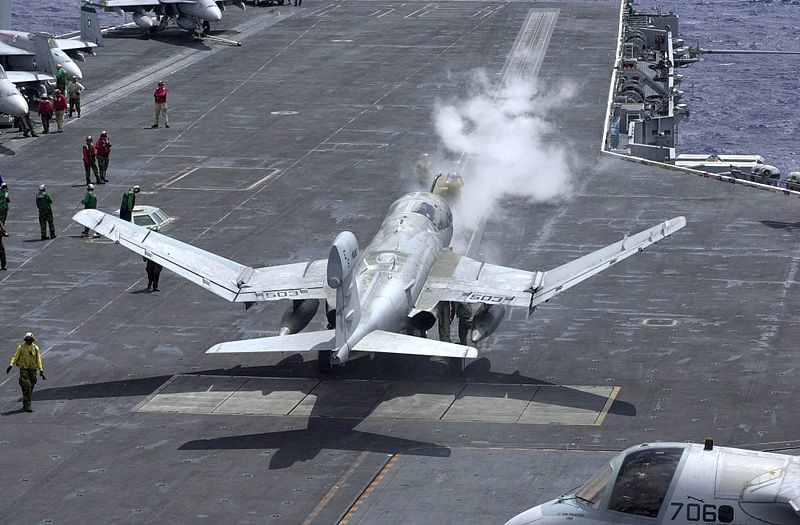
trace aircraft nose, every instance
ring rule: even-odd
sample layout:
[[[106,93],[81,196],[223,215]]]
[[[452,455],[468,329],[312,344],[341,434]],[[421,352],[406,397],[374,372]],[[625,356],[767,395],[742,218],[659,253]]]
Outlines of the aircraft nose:
[[[220,21],[222,17],[222,13],[218,6],[215,4],[208,7],[208,15],[207,20],[212,21]]]
[[[24,97],[20,94],[15,94],[10,97],[8,102],[9,106],[8,110],[10,115],[20,117],[25,115],[28,111],[28,104]]]
[[[61,64],[64,70],[65,70],[69,79],[71,79],[73,76],[78,78],[78,80],[82,80],[82,73],[79,67],[73,62],[69,62]]]
[[[505,523],[505,525],[529,525],[533,524],[538,525],[547,525],[540,506],[536,506],[521,513],[515,516],[510,520]]]

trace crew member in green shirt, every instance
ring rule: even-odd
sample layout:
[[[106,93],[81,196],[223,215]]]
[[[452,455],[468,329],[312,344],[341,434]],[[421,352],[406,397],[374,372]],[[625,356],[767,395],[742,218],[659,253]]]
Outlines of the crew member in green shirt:
[[[41,240],[47,240],[48,238],[46,234],[46,226],[49,225],[50,233],[51,238],[56,238],[55,228],[54,227],[52,207],[53,200],[46,190],[46,186],[42,184],[36,197],[36,204],[39,211],[39,219],[41,234]]]
[[[88,184],[86,193],[83,198],[81,202],[84,205],[84,209],[96,209],[97,203],[97,198],[94,192],[94,184]],[[89,233],[89,228],[85,227],[82,233],[82,236],[87,236]]]

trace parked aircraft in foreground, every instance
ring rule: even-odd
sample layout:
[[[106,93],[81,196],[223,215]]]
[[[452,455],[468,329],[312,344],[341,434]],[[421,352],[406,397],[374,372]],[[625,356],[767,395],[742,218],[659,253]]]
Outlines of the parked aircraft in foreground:
[[[12,71],[6,72],[0,65],[0,113],[18,117],[24,116],[29,111],[28,103],[15,84],[19,83],[38,82],[55,79],[54,77],[40,73],[24,71]]]
[[[615,457],[577,491],[530,509],[509,520],[505,525],[559,525],[664,524],[729,523],[739,525],[787,525],[800,523],[800,457],[715,446],[707,439],[705,445],[681,443],[662,443],[644,444],[627,449]]]
[[[172,19],[180,28],[190,31],[208,29],[211,22],[221,21],[223,5],[231,0],[218,1],[212,0],[84,0],[84,5],[102,8],[106,11],[118,13],[122,15],[126,12],[131,13],[133,22],[138,26],[145,29],[157,30],[164,29]],[[242,0],[231,2],[243,9],[244,5]],[[157,15],[156,21],[146,13],[152,11]]]
[[[82,61],[84,52],[93,53],[93,49],[98,44],[77,40],[56,38],[46,33],[29,32],[0,29],[0,58],[8,66],[7,70],[34,71],[42,71],[55,76],[56,66],[60,64],[67,74],[68,78],[76,77],[82,80],[82,72],[70,55]]]
[[[321,371],[328,372],[332,365],[343,365],[354,352],[383,352],[447,357],[455,371],[463,370],[464,358],[478,356],[476,348],[397,333],[401,331],[424,332],[433,326],[438,305],[444,301],[482,304],[482,311],[475,318],[470,340],[474,343],[490,335],[501,323],[506,307],[524,307],[531,313],[537,305],[684,227],[684,217],[673,219],[546,272],[520,270],[476,261],[448,250],[453,231],[452,212],[444,198],[433,193],[419,192],[404,195],[392,204],[379,230],[367,248],[360,252],[354,234],[346,231],[337,235],[327,259],[263,268],[248,267],[95,210],[79,211],[73,220],[231,301],[250,303],[286,299],[293,300],[282,321],[281,333],[287,335],[220,343],[207,350],[211,353],[242,352],[288,352],[318,351]],[[311,320],[323,298],[335,311],[328,316],[335,329],[299,333]]]

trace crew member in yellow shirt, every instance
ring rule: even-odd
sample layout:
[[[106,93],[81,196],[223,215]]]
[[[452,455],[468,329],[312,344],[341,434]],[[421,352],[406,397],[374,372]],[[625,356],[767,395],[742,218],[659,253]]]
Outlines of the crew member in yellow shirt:
[[[31,403],[33,390],[37,380],[36,375],[37,369],[43,381],[46,380],[43,370],[42,362],[40,352],[38,346],[34,344],[35,338],[31,331],[25,334],[24,341],[18,348],[15,354],[6,370],[7,375],[15,364],[20,368],[19,384],[22,390],[23,400],[23,410],[27,412],[32,412]]]

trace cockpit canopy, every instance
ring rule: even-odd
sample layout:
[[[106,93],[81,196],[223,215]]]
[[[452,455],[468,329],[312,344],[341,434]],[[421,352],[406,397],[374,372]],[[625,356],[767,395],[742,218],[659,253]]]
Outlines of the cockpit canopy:
[[[613,482],[612,488],[606,504],[607,510],[640,516],[657,517],[685,449],[677,447],[635,449],[627,454],[623,460],[614,479],[614,470],[610,464],[606,466],[580,488],[575,495],[578,500],[597,509],[603,508],[604,498],[608,486]]]
[[[440,231],[452,228],[452,213],[449,207],[445,201],[436,195],[420,192],[404,196],[396,201],[389,209],[387,216],[412,213],[424,216]]]

